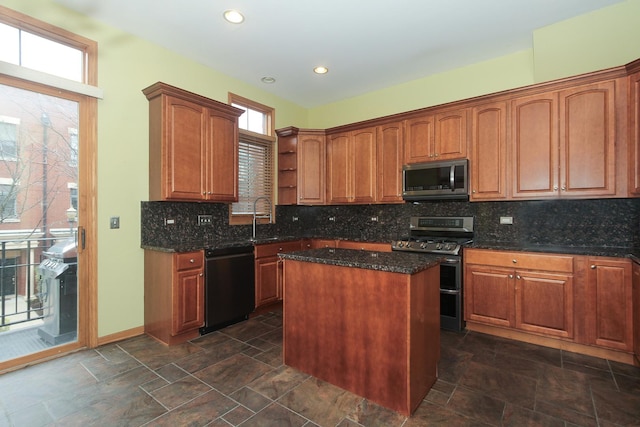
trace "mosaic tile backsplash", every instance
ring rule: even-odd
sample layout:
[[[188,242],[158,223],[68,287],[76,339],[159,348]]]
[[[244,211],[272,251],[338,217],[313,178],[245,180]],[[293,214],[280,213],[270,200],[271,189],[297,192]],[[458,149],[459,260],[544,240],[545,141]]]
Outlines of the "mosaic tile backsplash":
[[[596,200],[561,200],[471,203],[464,201],[435,201],[389,205],[319,206],[276,206],[276,224],[257,226],[257,237],[286,236],[338,238],[371,241],[390,241],[407,235],[410,216],[475,216],[475,242],[480,243],[502,245],[533,245],[638,248],[640,244],[640,199],[600,199]],[[252,236],[252,225],[232,226],[228,225],[228,204],[174,202],[141,202],[141,242],[142,246],[175,247],[187,243],[204,247],[211,241],[247,240]],[[213,226],[197,226],[197,216],[203,214],[213,215]],[[499,225],[501,216],[513,216],[513,225]],[[175,224],[165,225],[165,219],[173,219]]]

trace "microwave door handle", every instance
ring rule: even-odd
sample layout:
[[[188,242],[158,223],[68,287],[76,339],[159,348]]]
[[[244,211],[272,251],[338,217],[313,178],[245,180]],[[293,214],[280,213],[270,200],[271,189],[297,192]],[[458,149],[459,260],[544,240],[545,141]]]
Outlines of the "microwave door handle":
[[[452,192],[455,191],[455,165],[451,165],[450,170],[450,174],[449,178],[450,182],[450,188]]]

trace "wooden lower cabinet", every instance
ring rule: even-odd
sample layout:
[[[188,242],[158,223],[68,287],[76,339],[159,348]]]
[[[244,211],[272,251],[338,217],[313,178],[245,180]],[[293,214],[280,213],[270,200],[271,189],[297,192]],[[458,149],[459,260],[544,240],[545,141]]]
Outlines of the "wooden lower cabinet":
[[[633,295],[632,299],[633,311],[633,316],[632,327],[634,336],[633,339],[633,347],[637,365],[640,364],[640,264],[637,262],[633,262],[633,266],[632,291]]]
[[[294,241],[272,243],[256,245],[255,250],[255,300],[256,308],[277,302],[282,300],[282,265],[277,255],[279,253],[285,252],[298,251],[302,249],[302,240],[296,240]]]
[[[556,347],[621,361],[630,362],[634,343],[634,323],[632,281],[632,264],[629,259],[619,258],[488,250],[489,249],[465,249],[464,305],[467,328]],[[636,266],[636,286],[640,292],[640,266]],[[640,322],[640,314],[635,315]]]
[[[198,251],[182,253],[171,253],[146,250],[145,255],[145,332],[162,342],[169,345],[180,343],[199,336],[199,330],[204,324],[204,256],[203,251]]]
[[[633,347],[632,267],[631,261],[627,259],[622,259],[599,257],[588,257],[587,262],[587,303],[590,308],[587,319],[588,323],[587,330],[587,343],[618,350],[631,351]]]
[[[475,321],[491,325],[520,329],[525,331],[569,338],[573,336],[573,297],[572,276],[567,274],[553,273],[488,266],[467,265],[465,275],[465,309],[467,321]]]

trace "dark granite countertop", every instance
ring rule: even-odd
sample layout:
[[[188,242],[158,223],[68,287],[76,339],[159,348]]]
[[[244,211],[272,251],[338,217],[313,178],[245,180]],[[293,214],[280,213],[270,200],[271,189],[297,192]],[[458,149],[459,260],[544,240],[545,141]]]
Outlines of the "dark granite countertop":
[[[595,256],[618,257],[626,257],[631,258],[635,255],[640,255],[640,250],[636,248],[624,247],[600,246],[589,246],[571,245],[567,246],[557,245],[525,244],[520,245],[514,244],[483,242],[475,242],[467,247],[474,248],[512,251],[535,252],[580,255]]]
[[[407,274],[413,274],[432,267],[439,264],[441,257],[440,255],[420,254],[415,254],[404,252],[380,252],[345,249],[322,248],[294,252],[290,252],[278,254],[279,258],[308,262],[367,269],[389,272]]]
[[[141,245],[141,249],[165,252],[187,252],[208,249],[220,249],[256,245],[287,241],[300,240],[300,237],[292,236],[275,236],[273,237],[258,237],[254,239],[218,240],[214,240],[206,242],[181,242],[178,244],[167,246],[159,246]]]

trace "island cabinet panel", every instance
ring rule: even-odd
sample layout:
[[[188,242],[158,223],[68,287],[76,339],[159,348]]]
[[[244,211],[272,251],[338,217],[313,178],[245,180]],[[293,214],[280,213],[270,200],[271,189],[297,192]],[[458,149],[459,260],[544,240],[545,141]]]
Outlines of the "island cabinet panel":
[[[471,172],[471,192],[470,201],[491,200],[504,200],[507,196],[507,102],[497,102],[474,107],[472,111],[472,132],[470,160],[469,168]]]
[[[440,345],[439,324],[439,266],[411,275],[298,261],[287,258],[284,262],[284,299],[283,306],[284,330],[283,355],[285,364],[338,386],[405,415],[411,414],[421,402],[436,379]]]
[[[640,363],[640,264],[633,262],[632,273],[633,276],[632,281],[632,297],[633,317],[632,321],[633,337],[633,349],[636,363]]]
[[[173,200],[226,202],[237,201],[238,193],[237,173],[238,155],[238,117],[242,114],[242,110],[163,83],[159,82],[143,90],[149,102],[149,200]]]

